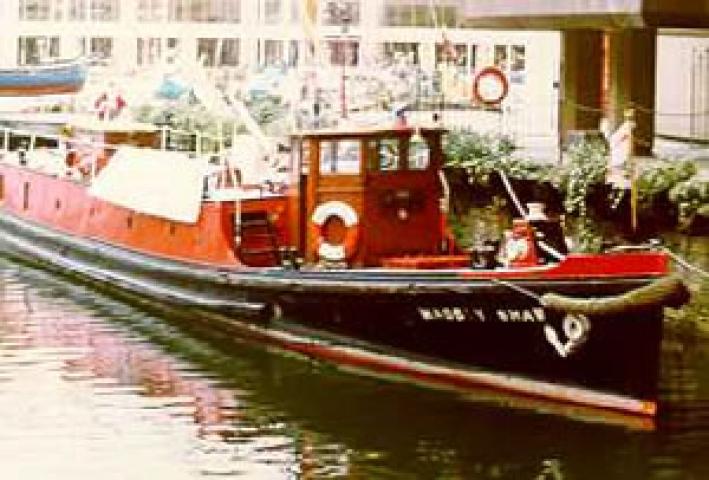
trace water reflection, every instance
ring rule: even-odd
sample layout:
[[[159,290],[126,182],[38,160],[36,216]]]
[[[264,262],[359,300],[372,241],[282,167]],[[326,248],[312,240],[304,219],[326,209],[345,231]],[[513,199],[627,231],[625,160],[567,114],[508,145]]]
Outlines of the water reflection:
[[[344,373],[326,365],[311,363],[204,332],[182,321],[166,320],[35,270],[0,260],[0,456],[0,476],[11,479],[106,479],[234,477],[251,479],[332,478],[566,479],[603,478],[709,478],[709,468],[702,458],[709,441],[709,352],[706,341],[688,342],[686,338],[670,336],[666,344],[663,395],[665,408],[656,432],[636,430],[636,425],[580,422],[558,414],[546,414],[543,404],[535,410],[512,408],[476,395],[437,391]]]

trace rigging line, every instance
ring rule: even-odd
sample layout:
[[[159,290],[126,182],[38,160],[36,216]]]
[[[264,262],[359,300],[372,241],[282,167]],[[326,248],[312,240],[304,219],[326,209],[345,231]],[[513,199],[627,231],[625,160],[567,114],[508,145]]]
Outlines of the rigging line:
[[[516,207],[521,216],[525,218],[527,217],[527,213],[524,209],[511,184],[505,172],[500,169],[496,170],[500,176],[507,191],[509,195]]]
[[[605,113],[609,111],[614,111],[621,112],[623,109],[620,108],[612,110],[605,110],[601,108],[589,106],[577,103],[572,100],[562,98],[560,103],[564,103],[576,109],[584,111],[588,111],[600,113]]]
[[[705,116],[709,116],[709,110],[694,112],[664,112],[657,110],[649,108],[645,106],[632,101],[628,102],[628,106],[637,110],[640,112],[648,114],[653,114],[659,116],[667,116],[688,117]]]
[[[434,0],[429,0],[429,9],[433,22],[435,30],[439,30],[438,16],[437,11],[434,5]]]
[[[701,268],[691,264],[683,258],[666,247],[663,247],[662,250],[667,254],[677,263],[684,268],[706,279],[709,278],[709,273]]]
[[[533,299],[542,304],[542,298],[534,292],[528,289],[508,281],[496,278],[491,278],[490,280],[492,283],[502,285],[525,295]]]
[[[622,112],[628,108],[635,108],[639,113],[657,115],[655,116],[676,117],[698,117],[709,116],[709,111],[691,112],[664,112],[648,108],[633,102],[629,102],[626,107],[620,107],[612,109],[604,109],[581,104],[569,99],[561,99],[561,103],[567,104],[573,108],[583,111],[587,111],[600,113],[615,112]]]

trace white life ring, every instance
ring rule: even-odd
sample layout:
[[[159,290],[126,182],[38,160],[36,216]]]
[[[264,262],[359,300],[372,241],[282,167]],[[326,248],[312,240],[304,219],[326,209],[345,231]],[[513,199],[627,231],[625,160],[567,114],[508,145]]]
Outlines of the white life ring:
[[[126,102],[120,94],[104,92],[94,101],[94,108],[100,120],[110,120],[116,118],[122,111],[126,104]]]
[[[314,238],[316,239],[317,251],[319,257],[328,261],[339,262],[351,259],[357,250],[359,237],[359,220],[356,211],[348,204],[341,201],[328,201],[318,206],[313,213],[311,219],[314,231]],[[329,218],[333,216],[339,218],[343,223],[347,229],[344,240],[341,244],[333,244],[327,241],[324,236],[323,227]]]

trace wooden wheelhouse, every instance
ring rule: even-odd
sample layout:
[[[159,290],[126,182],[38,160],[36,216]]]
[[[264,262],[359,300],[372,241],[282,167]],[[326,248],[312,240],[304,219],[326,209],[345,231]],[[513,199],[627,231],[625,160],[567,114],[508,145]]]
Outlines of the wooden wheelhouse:
[[[294,211],[299,221],[292,224],[291,238],[298,240],[297,248],[308,264],[322,260],[322,244],[346,248],[344,262],[351,266],[379,266],[386,257],[409,255],[432,255],[440,252],[445,233],[445,219],[441,199],[444,190],[440,173],[442,162],[442,129],[428,128],[397,128],[357,131],[322,131],[303,133],[293,137],[293,152],[297,166],[294,170],[300,173]]]

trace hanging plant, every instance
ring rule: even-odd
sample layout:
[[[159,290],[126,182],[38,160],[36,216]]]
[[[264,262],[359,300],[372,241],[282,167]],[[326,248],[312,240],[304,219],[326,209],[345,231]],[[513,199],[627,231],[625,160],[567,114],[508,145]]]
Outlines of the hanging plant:
[[[605,142],[598,140],[586,140],[572,145],[568,151],[568,160],[559,177],[558,187],[564,194],[564,207],[566,212],[584,218],[588,217],[588,207],[587,200],[592,188],[605,182],[607,167],[607,160],[608,150]]]

